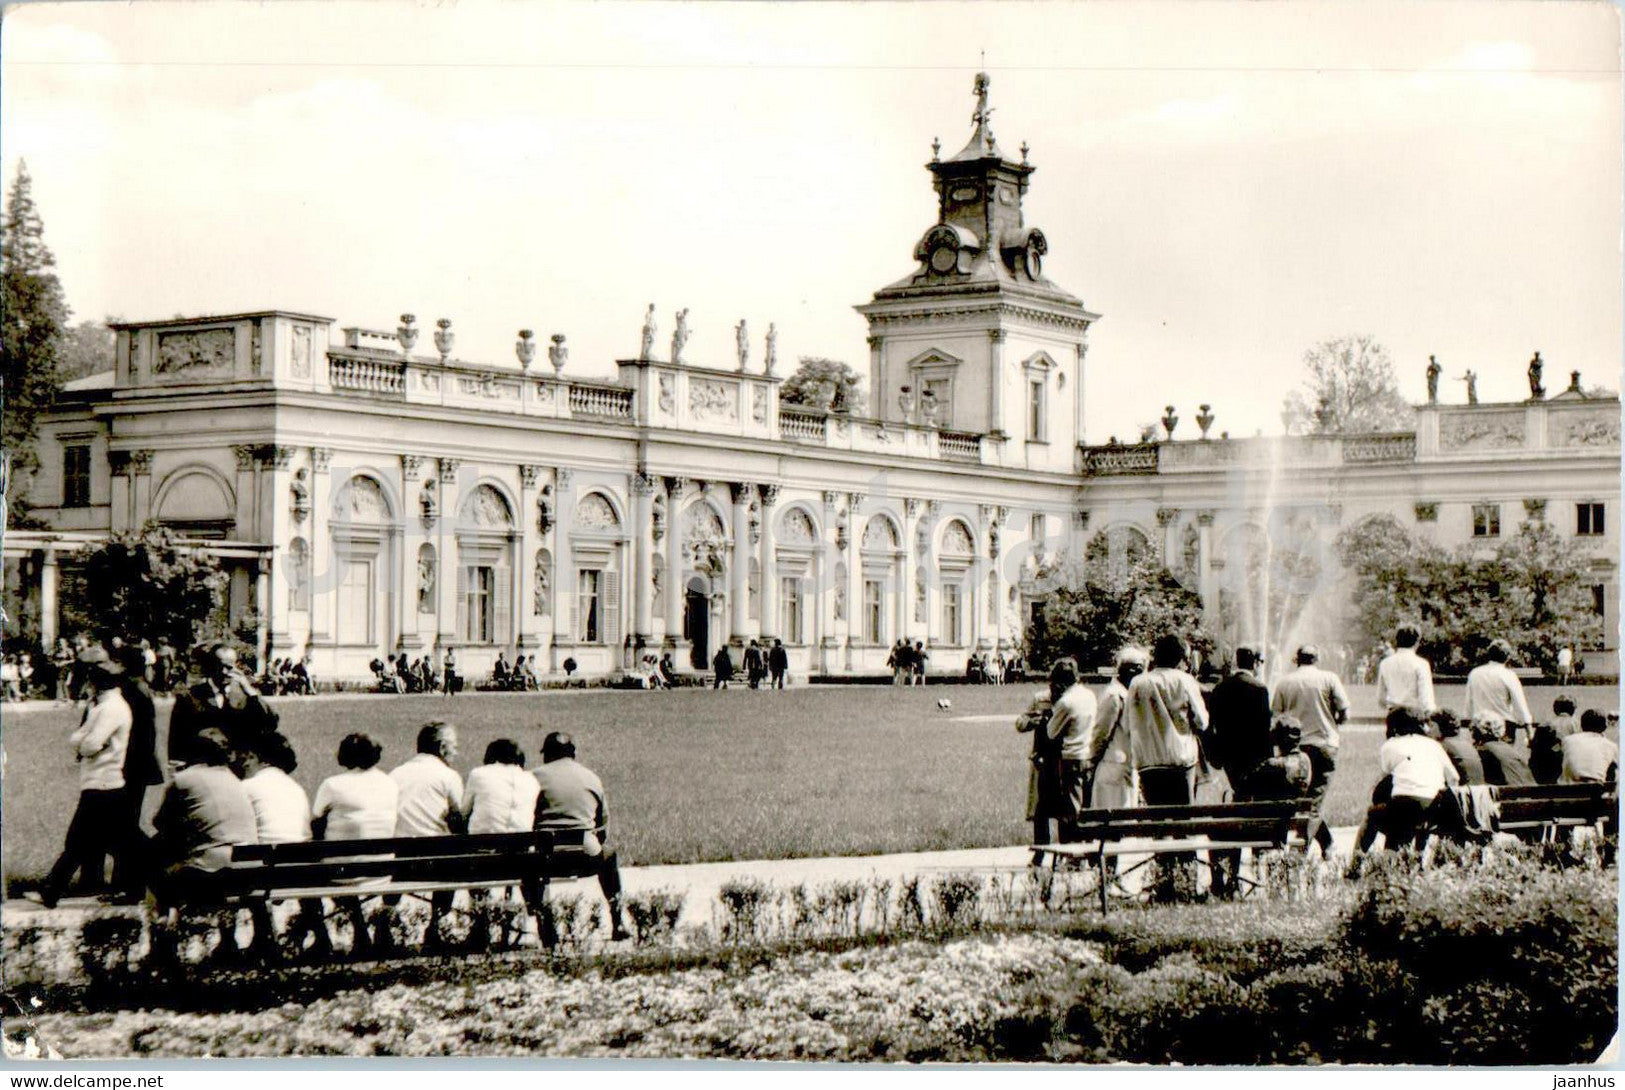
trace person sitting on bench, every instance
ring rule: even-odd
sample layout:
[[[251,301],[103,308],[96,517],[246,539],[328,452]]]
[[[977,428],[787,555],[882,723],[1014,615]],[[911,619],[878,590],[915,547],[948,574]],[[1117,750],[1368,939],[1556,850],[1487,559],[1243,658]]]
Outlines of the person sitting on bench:
[[[1561,782],[1566,784],[1614,782],[1617,778],[1619,746],[1605,735],[1608,724],[1603,713],[1589,708],[1581,716],[1580,731],[1561,740],[1563,759]]]
[[[1426,736],[1421,719],[1409,708],[1395,708],[1389,714],[1390,737],[1379,750],[1379,767],[1384,775],[1391,777],[1391,793],[1384,809],[1382,828],[1387,848],[1397,851],[1417,844],[1419,835],[1430,828],[1459,843],[1472,838],[1451,788],[1460,782],[1460,776],[1441,744]]]
[[[607,812],[603,787],[599,777],[576,760],[576,748],[569,734],[551,731],[543,741],[542,766],[534,772],[539,788],[533,827],[539,830],[576,831],[583,832],[586,855],[596,861],[594,870],[608,905],[614,940],[620,941],[630,937],[622,918],[621,884],[616,853],[604,845],[601,838],[607,828]],[[530,882],[524,892],[533,913],[538,916],[539,933],[545,946],[552,947],[558,942],[556,927],[544,887]]]
[[[312,835],[316,840],[350,840],[390,838],[395,832],[399,791],[394,780],[377,766],[382,756],[382,747],[365,733],[353,733],[342,739],[336,754],[337,762],[344,770],[321,781],[312,801]],[[351,953],[358,956],[368,953],[373,945],[364,914],[361,898],[351,896],[334,899],[350,918],[354,934]]]
[[[1482,782],[1490,785],[1520,787],[1535,786],[1536,781],[1524,753],[1505,740],[1502,734],[1502,724],[1497,720],[1485,718],[1472,723],[1472,735],[1483,773]]]
[[[281,734],[261,735],[238,759],[244,789],[250,800],[255,815],[257,844],[302,843],[311,839],[309,799],[305,791],[290,775],[297,767],[297,757],[289,741]],[[291,929],[295,943],[301,943],[307,931],[313,938],[312,954],[319,957],[331,955],[331,945],[320,898],[300,899],[300,912]],[[249,906],[254,925],[254,950],[263,958],[276,953],[276,939],[268,906],[263,902]]]

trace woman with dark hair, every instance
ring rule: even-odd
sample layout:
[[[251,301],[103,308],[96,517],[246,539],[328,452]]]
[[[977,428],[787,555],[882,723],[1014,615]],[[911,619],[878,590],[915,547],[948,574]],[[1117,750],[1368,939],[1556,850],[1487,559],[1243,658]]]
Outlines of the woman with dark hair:
[[[1383,774],[1391,778],[1391,790],[1382,825],[1387,848],[1397,850],[1416,844],[1418,835],[1429,828],[1459,843],[1471,838],[1451,789],[1462,780],[1444,747],[1425,734],[1422,719],[1414,710],[1402,707],[1391,710],[1388,721],[1390,736],[1379,751],[1379,766]]]
[[[378,766],[383,748],[367,735],[359,732],[346,736],[338,747],[337,760],[344,771],[327,778],[318,787],[312,803],[312,834],[318,840],[352,840],[389,837],[394,835],[398,798],[396,783]],[[364,954],[372,945],[359,897],[345,897],[336,899],[351,920],[354,930],[353,953]]]
[[[529,831],[532,827],[539,788],[535,777],[525,771],[526,756],[512,739],[502,738],[489,743],[484,755],[484,763],[469,773],[464,798],[464,810],[469,834]]]

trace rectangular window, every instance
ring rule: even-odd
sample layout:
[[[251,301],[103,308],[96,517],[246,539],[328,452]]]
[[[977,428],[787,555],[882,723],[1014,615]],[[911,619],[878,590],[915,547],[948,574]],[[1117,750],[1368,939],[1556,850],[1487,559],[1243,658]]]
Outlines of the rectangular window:
[[[1477,504],[1472,507],[1473,519],[1473,537],[1500,537],[1500,506],[1496,504]]]
[[[600,643],[603,639],[602,608],[603,572],[596,570],[584,570],[579,573],[577,608],[577,637],[580,642],[592,644]]]
[[[788,576],[780,578],[780,628],[783,640],[788,644],[799,645],[804,643],[803,616],[802,581],[800,577]]]
[[[87,445],[71,445],[63,447],[63,506],[70,508],[86,507],[90,505],[90,463],[91,447]]]
[[[943,634],[945,642],[952,647],[962,645],[961,635],[962,603],[963,590],[960,584],[948,583],[942,587],[943,621]]]
[[[1576,534],[1582,536],[1595,536],[1605,534],[1605,524],[1604,503],[1578,503],[1576,507]]]
[[[1607,590],[1606,585],[1599,584],[1591,586],[1592,602],[1592,610],[1596,616],[1601,617],[1606,615]]]
[[[863,585],[864,637],[868,644],[877,646],[887,642],[884,621],[884,602],[883,583],[878,580],[865,580]]]
[[[487,644],[495,642],[495,633],[493,621],[496,602],[495,573],[490,566],[470,565],[465,568],[464,584],[465,605],[463,613],[464,621],[463,640],[470,643]]]
[[[1028,439],[1032,441],[1045,441],[1045,389],[1043,380],[1032,380],[1029,385],[1029,430]]]

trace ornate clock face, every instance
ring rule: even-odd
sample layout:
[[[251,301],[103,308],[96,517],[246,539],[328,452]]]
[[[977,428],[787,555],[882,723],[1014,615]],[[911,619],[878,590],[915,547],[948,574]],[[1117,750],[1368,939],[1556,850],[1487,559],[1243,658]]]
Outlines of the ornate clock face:
[[[961,187],[953,190],[951,194],[952,199],[956,201],[972,201],[978,198],[978,190],[973,187]]]
[[[1029,244],[1026,254],[1026,263],[1029,276],[1033,279],[1038,279],[1041,275],[1042,258],[1037,247]]]
[[[939,273],[946,273],[954,269],[957,263],[957,254],[954,248],[947,246],[940,246],[931,252],[930,262],[932,269]]]
[[[998,191],[998,199],[999,203],[1007,206],[1014,203],[1014,199],[1010,190],[1001,187]]]

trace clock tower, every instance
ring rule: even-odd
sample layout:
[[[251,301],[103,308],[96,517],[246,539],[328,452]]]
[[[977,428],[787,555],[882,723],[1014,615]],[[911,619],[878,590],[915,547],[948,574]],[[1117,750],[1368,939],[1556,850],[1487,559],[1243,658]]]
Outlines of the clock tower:
[[[937,197],[937,222],[922,235],[914,250],[916,271],[875,293],[872,301],[856,308],[870,322],[870,389],[874,414],[882,419],[960,432],[993,434],[1002,464],[1065,473],[1073,471],[1075,445],[1082,440],[1082,366],[1088,326],[1099,317],[1042,275],[1048,243],[1043,231],[1025,223],[1023,204],[1034,168],[1023,144],[1019,163],[1001,153],[992,130],[988,74],[976,75],[972,137],[956,155],[942,160],[935,143],[929,169]]]

